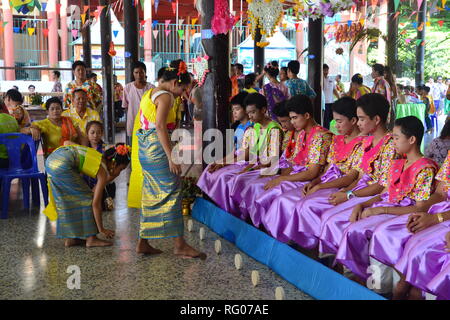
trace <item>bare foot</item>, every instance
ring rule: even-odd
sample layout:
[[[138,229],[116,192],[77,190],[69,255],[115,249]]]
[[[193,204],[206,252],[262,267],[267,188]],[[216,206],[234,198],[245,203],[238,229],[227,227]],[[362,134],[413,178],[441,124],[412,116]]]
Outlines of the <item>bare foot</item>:
[[[163,252],[161,250],[154,248],[147,243],[149,242],[145,239],[139,239],[138,242],[136,249],[136,252],[140,254],[159,254]]]
[[[82,240],[77,238],[67,238],[69,239],[65,239],[65,247],[79,246],[84,244],[86,242]]]
[[[86,247],[101,247],[112,246],[113,244],[112,242],[108,241],[100,240],[96,236],[92,237],[89,237],[86,242]]]
[[[407,298],[408,292],[410,291],[411,285],[404,280],[402,278],[397,284],[393,291],[393,296],[392,300],[406,300]]]
[[[180,256],[184,258],[200,258],[201,260],[205,260],[206,258],[206,254],[199,251],[195,249],[190,246],[185,242],[180,246],[175,246],[174,253],[175,255]]]

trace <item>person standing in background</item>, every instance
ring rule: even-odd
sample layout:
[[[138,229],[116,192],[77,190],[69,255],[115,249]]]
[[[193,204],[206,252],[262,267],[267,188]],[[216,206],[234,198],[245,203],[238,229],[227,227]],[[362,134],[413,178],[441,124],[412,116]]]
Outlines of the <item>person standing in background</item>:
[[[141,99],[144,93],[150,89],[155,87],[152,84],[146,81],[146,67],[144,63],[140,62],[136,62],[133,66],[132,70],[133,76],[134,81],[127,84],[126,85],[123,92],[122,104],[122,108],[127,109],[126,125],[127,141],[131,142],[131,138],[133,130],[134,124],[135,119],[140,106]],[[158,81],[162,81],[159,78]]]
[[[338,99],[342,97],[345,93],[345,87],[342,81],[341,82],[342,78],[340,74],[338,74],[335,79],[336,84],[335,82],[336,89],[339,95],[335,95],[335,98]]]
[[[53,71],[52,74],[52,76],[54,83],[53,87],[51,92],[63,92],[62,85],[60,81],[60,75],[61,75],[59,71]]]
[[[323,124],[324,128],[329,129],[331,120],[333,120],[332,105],[334,101],[334,96],[339,96],[339,93],[336,88],[335,81],[328,76],[329,72],[329,67],[326,63],[323,66],[323,89],[325,104],[325,109],[324,113]]]

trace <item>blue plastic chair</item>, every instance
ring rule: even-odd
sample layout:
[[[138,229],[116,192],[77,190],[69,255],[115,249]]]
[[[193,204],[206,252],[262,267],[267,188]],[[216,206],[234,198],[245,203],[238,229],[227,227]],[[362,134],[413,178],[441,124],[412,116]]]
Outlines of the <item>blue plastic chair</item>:
[[[39,197],[38,180],[40,182],[45,204],[46,206],[48,203],[48,190],[46,181],[46,177],[44,173],[39,172],[37,162],[36,145],[31,136],[18,133],[10,133],[6,134],[0,134],[0,144],[5,145],[7,150],[9,162],[9,167],[6,169],[0,169],[0,178],[2,194],[2,209],[0,219],[6,219],[8,215],[9,199],[11,181],[16,178],[22,179],[23,201],[25,209],[29,209],[30,187],[30,179],[33,186],[33,203],[39,204]],[[22,160],[21,153],[26,152],[30,155],[31,163],[31,167],[26,167]]]
[[[434,128],[436,133],[439,134],[438,125],[438,118],[436,113],[432,114],[429,115],[431,121],[432,121],[433,128]]]

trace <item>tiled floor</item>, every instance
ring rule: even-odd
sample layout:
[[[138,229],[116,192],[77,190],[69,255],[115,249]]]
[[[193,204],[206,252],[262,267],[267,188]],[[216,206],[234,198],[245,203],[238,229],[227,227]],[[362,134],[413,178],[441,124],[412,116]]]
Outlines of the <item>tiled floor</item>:
[[[113,247],[87,249],[83,247],[64,248],[63,241],[55,237],[55,225],[49,222],[41,212],[43,208],[34,208],[29,212],[23,209],[19,184],[12,185],[10,204],[10,212],[8,220],[0,220],[0,299],[193,299],[273,299],[276,286],[283,286],[287,299],[311,299],[267,268],[239,251],[234,245],[222,239],[223,254],[217,255],[214,250],[214,241],[220,237],[207,228],[206,239],[199,241],[198,231],[201,225],[194,221],[194,232],[190,233],[186,230],[186,237],[191,244],[207,253],[208,257],[206,261],[179,259],[171,254],[172,240],[161,240],[153,244],[165,252],[161,255],[149,257],[141,256],[135,253],[139,222],[139,211],[127,208],[126,203],[128,172],[123,172],[117,181],[118,188],[115,211],[103,214],[106,227],[117,230]],[[69,289],[67,283],[73,273],[67,273],[69,266],[77,266],[80,270],[80,289]],[[235,253],[241,253],[244,260],[244,266],[240,271],[234,268],[234,257]],[[250,275],[252,270],[260,271],[261,283],[256,287],[252,286]],[[188,175],[198,175],[200,167],[194,166]],[[427,145],[433,137],[428,134],[424,139]],[[440,119],[440,129],[444,122]]]
[[[116,235],[113,247],[87,249],[83,247],[64,248],[63,241],[55,237],[55,225],[49,222],[41,212],[43,208],[34,208],[29,212],[23,209],[19,184],[12,185],[9,216],[8,220],[0,220],[0,299],[193,299],[235,299],[239,300],[256,299],[273,299],[276,286],[283,286],[287,299],[312,299],[262,265],[241,252],[232,244],[221,238],[223,252],[218,256],[214,250],[214,241],[220,237],[206,227],[206,237],[202,242],[199,238],[200,223],[194,222],[194,232],[184,231],[188,242],[206,253],[208,257],[205,261],[176,258],[172,253],[172,240],[161,240],[151,243],[165,252],[161,255],[148,257],[135,254],[139,223],[139,211],[126,208],[128,172],[123,172],[117,181],[118,187],[115,211],[104,214],[105,227],[115,229]],[[67,282],[71,283],[74,273],[67,273],[69,266],[77,266],[80,270],[80,289],[69,289]],[[254,288],[251,282],[251,270],[259,270],[261,279],[260,285]],[[234,264],[234,255],[239,252],[243,257],[244,264],[242,270],[236,270]]]

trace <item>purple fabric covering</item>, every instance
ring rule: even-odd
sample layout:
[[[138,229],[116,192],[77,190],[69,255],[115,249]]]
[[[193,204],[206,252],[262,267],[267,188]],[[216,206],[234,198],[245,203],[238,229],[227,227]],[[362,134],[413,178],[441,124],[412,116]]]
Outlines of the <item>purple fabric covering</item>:
[[[230,206],[229,193],[233,183],[233,179],[239,171],[243,170],[246,165],[246,162],[240,162],[222,168],[211,174],[208,171],[209,166],[204,170],[198,181],[197,186],[211,198],[219,207],[228,212],[230,212]]]
[[[238,202],[241,200],[239,210],[242,218],[250,217],[254,226],[259,227],[261,221],[261,217],[265,214],[265,210],[269,207],[272,199],[290,190],[302,187],[306,182],[283,182],[276,187],[266,191],[263,188],[266,183],[276,177],[272,177],[268,178],[263,178],[258,181],[250,183],[247,182],[245,186],[238,195],[238,186],[232,194],[233,201]],[[305,170],[307,167],[299,166],[295,166],[291,174],[298,173]]]
[[[407,282],[427,292],[429,283],[434,289],[438,289],[440,284],[438,276],[443,270],[445,266],[449,264],[450,254],[445,249],[445,236],[450,230],[450,219],[439,224],[424,230],[412,236],[405,246],[403,254],[395,266],[396,269],[405,276]],[[445,294],[437,291],[431,292],[439,297]]]
[[[396,215],[386,214],[380,214],[363,219],[351,224],[345,229],[335,260],[344,265],[354,273],[363,279],[366,279],[371,275],[367,273],[368,266],[370,266],[369,247],[373,232],[377,226],[384,222],[391,220],[397,217]],[[372,205],[371,207],[383,207],[387,206],[392,207],[407,207],[415,204],[415,201],[409,198],[405,198],[398,203],[392,203],[388,201],[389,195],[387,192],[382,195],[382,200]]]
[[[354,206],[372,198],[373,196],[367,197],[356,197],[349,200],[323,212],[321,218],[321,223],[319,241],[319,252],[326,253],[335,254],[337,251],[345,229],[350,224],[349,220]],[[356,187],[352,190],[354,191],[362,189],[368,186],[368,182],[372,179],[368,175],[364,175],[358,182]]]
[[[438,275],[432,279],[428,285],[428,290],[435,295],[436,295],[438,300],[450,300],[450,261],[449,254],[447,254],[447,259],[446,266],[444,266],[442,271]]]
[[[263,223],[266,228],[274,237],[280,241],[285,242],[292,240],[306,248],[314,248],[318,243],[313,230],[317,230],[320,234],[320,216],[324,207],[330,208],[334,206],[328,203],[328,197],[339,189],[336,188],[320,190],[304,198],[301,190],[294,192],[289,192],[280,197],[275,199],[263,219]],[[343,174],[336,165],[332,165],[322,177],[321,182],[323,183],[331,181],[343,176]]]

